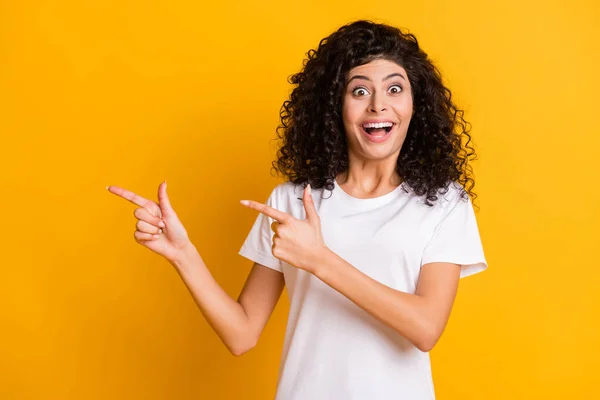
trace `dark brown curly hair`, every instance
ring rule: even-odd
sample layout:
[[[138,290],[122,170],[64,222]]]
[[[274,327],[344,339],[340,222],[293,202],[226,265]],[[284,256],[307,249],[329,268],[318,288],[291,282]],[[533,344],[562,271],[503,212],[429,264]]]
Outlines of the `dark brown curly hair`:
[[[315,189],[322,188],[333,190],[335,177],[349,168],[346,138],[342,116],[343,95],[346,88],[346,76],[351,69],[378,59],[385,59],[396,63],[404,68],[411,84],[414,110],[397,162],[396,171],[415,194],[424,197],[425,204],[432,207],[437,198],[437,193],[445,194],[452,181],[459,183],[463,189],[461,195],[464,200],[467,193],[474,199],[478,196],[471,191],[475,183],[471,176],[472,168],[468,163],[469,159],[477,159],[474,150],[470,145],[470,124],[463,119],[463,112],[451,101],[451,91],[443,85],[441,74],[418,44],[416,37],[410,33],[404,33],[399,28],[364,20],[360,20],[344,26],[320,41],[318,48],[309,50],[301,71],[291,76],[288,81],[295,86],[288,100],[284,102],[280,112],[281,123],[277,129],[277,140],[282,140],[277,152],[277,160],[273,161],[271,170],[282,175],[295,184],[311,185]]]

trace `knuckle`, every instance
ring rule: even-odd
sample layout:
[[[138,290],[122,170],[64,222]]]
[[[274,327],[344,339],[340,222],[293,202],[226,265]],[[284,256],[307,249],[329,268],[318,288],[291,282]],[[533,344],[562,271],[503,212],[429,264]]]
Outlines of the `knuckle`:
[[[161,214],[160,207],[157,205],[155,204],[154,203],[149,211],[150,214],[158,218],[162,217],[161,216]]]

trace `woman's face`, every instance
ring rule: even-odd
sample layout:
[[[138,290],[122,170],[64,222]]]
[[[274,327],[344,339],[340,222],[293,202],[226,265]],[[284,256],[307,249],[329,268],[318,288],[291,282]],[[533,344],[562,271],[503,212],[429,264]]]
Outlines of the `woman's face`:
[[[413,104],[410,84],[406,71],[400,66],[394,62],[382,59],[378,59],[350,70],[347,76],[347,85],[343,99],[343,119],[349,150],[355,158],[371,160],[381,160],[394,156],[394,163],[398,156],[405,138],[413,111]]]

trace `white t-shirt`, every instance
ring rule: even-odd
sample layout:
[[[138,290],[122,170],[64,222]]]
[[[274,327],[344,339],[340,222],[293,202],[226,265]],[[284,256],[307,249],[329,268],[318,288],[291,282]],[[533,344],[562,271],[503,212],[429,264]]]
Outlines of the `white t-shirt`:
[[[273,231],[269,228],[273,220],[260,212],[239,253],[246,258],[283,273],[290,302],[289,315],[279,371],[276,400],[389,400],[394,399],[435,400],[429,354],[421,351],[391,328],[380,322],[340,293],[306,271],[298,269],[274,257],[271,251]],[[321,223],[324,241],[329,248],[356,268],[379,282],[400,291],[415,293],[421,266],[430,262],[447,262],[461,265],[461,278],[482,271],[487,267],[471,200],[460,200],[460,186],[453,182],[445,195],[438,194],[438,199],[433,207],[425,205],[422,197],[416,195],[403,183],[390,193],[372,199],[357,199],[345,193],[336,182],[334,190],[312,189],[312,195]],[[266,204],[300,219],[306,219],[302,201],[303,187],[286,181],[274,188]]]

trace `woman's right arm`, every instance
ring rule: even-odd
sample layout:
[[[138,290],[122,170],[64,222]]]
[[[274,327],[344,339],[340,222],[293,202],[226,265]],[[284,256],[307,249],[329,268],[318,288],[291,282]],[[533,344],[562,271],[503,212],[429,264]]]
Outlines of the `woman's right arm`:
[[[233,354],[239,356],[254,347],[276,305],[284,286],[283,274],[256,263],[253,267],[238,300],[232,299],[215,281],[195,247],[191,242],[183,225],[171,205],[166,188],[166,182],[159,184],[157,203],[118,186],[107,186],[108,191],[139,206],[133,213],[138,220],[134,234],[135,241],[167,259],[177,270],[207,321],[222,341]]]
[[[207,321],[232,354],[239,356],[247,352],[255,346],[282,293],[285,284],[282,273],[255,262],[237,301],[231,298],[215,281],[195,247],[190,242],[183,252],[184,256],[171,262],[178,272]]]

